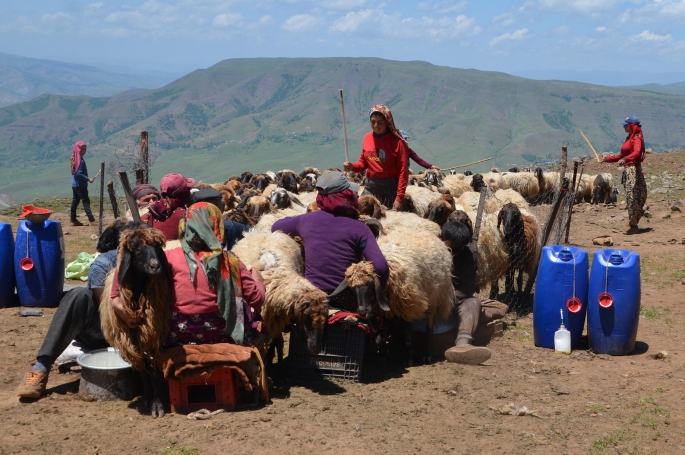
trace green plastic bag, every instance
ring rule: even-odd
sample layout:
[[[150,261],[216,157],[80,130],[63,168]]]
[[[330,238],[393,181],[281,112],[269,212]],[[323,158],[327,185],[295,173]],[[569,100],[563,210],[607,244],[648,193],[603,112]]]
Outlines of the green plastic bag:
[[[65,279],[79,279],[82,281],[87,281],[90,266],[99,254],[100,253],[91,254],[84,252],[79,253],[74,261],[68,264],[65,270]]]

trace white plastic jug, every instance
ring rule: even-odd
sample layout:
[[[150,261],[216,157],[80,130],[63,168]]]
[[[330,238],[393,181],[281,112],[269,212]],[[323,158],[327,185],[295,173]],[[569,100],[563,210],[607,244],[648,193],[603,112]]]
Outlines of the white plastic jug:
[[[554,341],[555,351],[560,353],[571,354],[571,336],[570,331],[567,330],[563,322],[563,309],[560,309],[561,317],[562,321],[559,329],[555,333],[554,337]]]

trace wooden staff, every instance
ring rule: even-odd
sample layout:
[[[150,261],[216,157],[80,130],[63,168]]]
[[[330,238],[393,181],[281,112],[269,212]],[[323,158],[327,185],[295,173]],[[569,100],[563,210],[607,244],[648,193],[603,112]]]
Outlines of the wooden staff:
[[[117,172],[117,175],[119,175],[129,208],[131,212],[132,217],[134,221],[140,223],[141,220],[135,199],[132,192],[126,172]]]
[[[461,168],[469,166],[483,162],[488,161],[493,159],[493,157],[489,157],[491,158],[488,158],[469,163],[462,165],[452,167],[444,168],[440,168],[440,170],[451,170],[459,168]]]
[[[341,106],[344,137],[345,154],[345,158],[346,162],[350,162],[349,161],[348,142],[346,126],[346,120],[344,104],[343,91],[341,88],[339,92],[340,98]]]
[[[601,160],[596,151],[592,145],[589,140],[582,131],[582,130],[579,129],[579,131],[582,136],[588,144],[592,150],[596,157],[598,163],[601,163]]]
[[[103,228],[103,223],[104,201],[104,172],[105,164],[103,161],[101,164],[100,170],[98,174],[102,173],[103,177],[101,178],[100,187],[100,197],[99,210],[98,233],[98,238],[102,234]]]

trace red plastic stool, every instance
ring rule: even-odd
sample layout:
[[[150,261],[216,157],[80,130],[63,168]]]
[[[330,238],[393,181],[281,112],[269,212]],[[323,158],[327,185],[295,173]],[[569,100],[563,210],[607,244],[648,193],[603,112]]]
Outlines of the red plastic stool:
[[[203,409],[214,411],[220,409],[231,411],[235,409],[236,401],[236,383],[232,369],[222,368],[213,372],[209,376],[179,380],[169,380],[169,388],[171,408],[172,413],[185,414]]]

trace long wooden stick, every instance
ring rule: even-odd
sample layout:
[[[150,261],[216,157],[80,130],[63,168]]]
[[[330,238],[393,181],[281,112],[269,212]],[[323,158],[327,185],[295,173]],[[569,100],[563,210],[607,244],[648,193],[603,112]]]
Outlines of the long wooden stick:
[[[588,144],[592,150],[596,157],[598,163],[601,163],[601,160],[596,151],[592,145],[589,140],[582,131],[582,130],[579,129],[580,134],[581,134]]]
[[[132,217],[134,221],[140,223],[141,221],[137,205],[135,201],[126,172],[117,172],[117,174],[120,178],[122,184],[122,188],[125,194],[128,205],[131,212]]]
[[[344,137],[345,154],[345,158],[346,162],[349,162],[348,141],[346,125],[346,118],[344,104],[343,90],[341,88],[339,92],[341,105]]]
[[[98,232],[98,236],[102,235],[103,228],[103,224],[104,202],[104,173],[105,163],[102,161],[100,171],[98,172],[103,174],[101,178],[100,187],[100,194],[99,211]]]
[[[491,160],[493,159],[493,157],[489,157],[491,158],[488,158],[469,163],[462,165],[452,167],[444,168],[439,168],[442,170],[452,170],[454,169],[466,167],[472,165]]]

